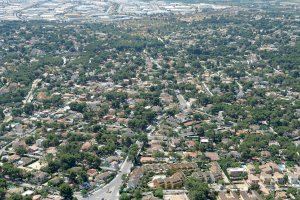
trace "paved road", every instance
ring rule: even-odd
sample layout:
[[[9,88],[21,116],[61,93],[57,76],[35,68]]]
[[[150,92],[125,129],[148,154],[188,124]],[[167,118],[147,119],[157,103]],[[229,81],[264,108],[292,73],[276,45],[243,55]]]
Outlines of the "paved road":
[[[210,96],[214,96],[212,92],[210,90],[205,83],[205,82],[202,81],[202,83],[205,89],[208,93]]]
[[[237,85],[238,85],[240,90],[243,90],[243,86],[237,81],[236,80]]]
[[[239,97],[243,97],[244,96],[243,87],[237,80],[236,82],[239,88],[239,91],[237,95]]]
[[[0,157],[2,154],[8,146],[9,146],[15,141],[17,140],[14,140],[10,142],[4,146],[0,149]]]
[[[115,200],[119,199],[119,190],[123,182],[122,177],[123,174],[129,174],[132,166],[133,166],[132,162],[128,160],[128,157],[127,157],[122,165],[120,169],[120,171],[113,180],[102,188],[101,188],[88,197],[84,198],[86,200]]]
[[[41,82],[41,79],[35,79],[32,84],[32,86],[30,90],[27,95],[23,101],[23,106],[26,104],[31,102],[33,98],[33,93],[34,91],[37,87],[39,82]]]
[[[191,107],[189,102],[185,100],[186,99],[182,96],[184,95],[178,94],[177,97],[179,101],[180,105],[183,110],[186,109],[190,109],[190,107]]]

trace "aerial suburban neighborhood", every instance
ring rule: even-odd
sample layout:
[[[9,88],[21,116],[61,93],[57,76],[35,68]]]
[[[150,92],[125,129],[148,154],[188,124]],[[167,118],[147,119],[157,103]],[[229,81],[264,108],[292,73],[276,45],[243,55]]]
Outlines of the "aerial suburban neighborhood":
[[[300,3],[296,1],[212,1],[208,0],[196,2],[146,1],[52,1],[1,1],[0,14],[0,199],[19,200],[60,200],[64,199],[93,200],[206,200],[300,200],[300,192]]]

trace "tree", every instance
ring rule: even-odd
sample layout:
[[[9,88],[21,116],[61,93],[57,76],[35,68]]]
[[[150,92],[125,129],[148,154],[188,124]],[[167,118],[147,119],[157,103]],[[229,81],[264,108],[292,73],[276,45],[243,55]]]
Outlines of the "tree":
[[[58,135],[53,134],[55,133],[51,133],[47,135],[47,139],[43,142],[43,145],[45,148],[53,146],[58,146],[59,142],[60,143]]]
[[[0,188],[7,188],[7,181],[5,179],[1,178],[0,179]]]
[[[195,113],[193,116],[194,119],[197,120],[202,120],[206,118],[201,114],[199,113]]]
[[[142,199],[142,195],[141,190],[137,189],[136,191],[135,189],[134,195],[135,199]]]
[[[25,143],[28,145],[33,145],[35,141],[35,140],[34,136],[30,136],[25,138]]]
[[[143,119],[139,119],[135,118],[130,120],[129,119],[128,125],[129,127],[136,130],[141,129],[145,129],[147,126],[147,121]]]
[[[164,157],[164,152],[159,151],[155,151],[153,154],[153,157],[156,158],[160,158]]]
[[[73,199],[73,191],[72,189],[68,184],[64,183],[62,184],[61,185],[59,189],[60,193],[60,194],[64,199],[69,200]]]
[[[82,113],[83,113],[87,106],[86,103],[77,102],[73,102],[69,104],[71,110],[76,111]]]
[[[0,167],[0,171],[2,167],[3,172],[2,170],[2,175],[7,175],[12,179],[19,179],[23,177],[23,171],[20,169],[13,166],[13,164],[8,163],[4,163],[3,166]]]
[[[29,115],[32,115],[34,110],[34,105],[30,103],[26,104],[25,103],[23,110],[24,108],[24,112]]]
[[[275,200],[275,194],[272,192],[271,194],[267,195],[265,199],[268,200]]]
[[[0,179],[0,199],[5,199],[6,190],[7,188],[7,181],[5,179],[1,178]]]
[[[7,199],[10,200],[23,200],[23,198],[21,194],[14,193]]]
[[[66,153],[64,153],[60,155],[60,164],[63,169],[68,169],[74,167],[75,167],[76,163],[76,159],[75,155],[70,154]]]
[[[298,153],[299,151],[299,147],[295,147],[297,146],[293,144],[291,144],[287,146],[286,150],[284,150],[284,154],[285,154],[287,160],[291,162],[295,162],[299,161],[300,157]]]
[[[4,112],[3,114],[3,110],[4,109],[0,108],[0,121],[2,121],[5,117]]]
[[[15,150],[18,155],[23,155],[27,153],[27,149],[23,146],[20,146],[15,149]]]
[[[295,197],[297,198],[295,199],[300,199],[300,191],[295,188],[289,187],[287,190],[287,194],[291,194]]]
[[[52,161],[49,161],[47,168],[46,167],[47,172],[52,173],[54,173],[58,171],[60,167],[60,165],[59,161],[55,160],[50,160]]]
[[[82,189],[84,190],[81,190],[81,195],[84,197],[86,197],[88,193],[88,191],[86,189]]]
[[[0,199],[5,199],[6,190],[4,188],[0,188]]]
[[[159,198],[163,198],[163,189],[161,188],[159,188],[154,191],[154,196]]]
[[[189,191],[189,196],[191,200],[203,200],[212,199],[214,198],[210,192],[210,190],[208,184],[204,182],[198,180],[194,178],[188,178],[186,182],[186,187]]]
[[[13,108],[12,111],[12,115],[16,117],[16,116],[20,116],[22,113],[22,109],[20,108]]]
[[[268,149],[272,156],[274,157],[279,154],[279,147],[275,145],[271,145],[271,147],[270,145]]]
[[[253,184],[248,188],[251,190],[259,191],[260,187],[258,184]]]
[[[138,151],[138,145],[136,144],[132,144],[134,145],[130,145],[132,146],[130,147],[128,155],[130,160],[133,160],[135,158]]]
[[[130,200],[131,199],[129,195],[126,193],[122,193],[120,196],[120,200]]]

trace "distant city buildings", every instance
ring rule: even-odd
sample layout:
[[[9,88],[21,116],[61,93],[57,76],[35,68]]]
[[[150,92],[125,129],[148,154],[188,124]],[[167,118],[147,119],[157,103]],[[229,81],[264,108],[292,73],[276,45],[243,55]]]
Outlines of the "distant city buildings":
[[[158,15],[181,14],[189,14],[197,12],[201,12],[202,9],[225,9],[230,7],[228,6],[209,4],[172,3],[161,1],[153,1],[149,2],[141,1],[129,1],[131,0],[120,1],[104,0],[106,1],[86,0],[75,1],[69,0],[63,1],[55,0],[47,1],[29,0],[23,1],[9,1],[3,2],[0,8],[0,20],[32,20],[65,21],[92,21],[96,22],[105,21],[123,20],[128,19],[138,18],[146,16]]]

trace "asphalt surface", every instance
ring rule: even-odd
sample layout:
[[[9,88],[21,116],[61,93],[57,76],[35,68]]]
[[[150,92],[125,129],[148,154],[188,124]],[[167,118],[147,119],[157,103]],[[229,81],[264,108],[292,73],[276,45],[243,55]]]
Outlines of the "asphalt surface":
[[[113,180],[102,188],[99,189],[94,192],[89,196],[83,199],[86,200],[115,200],[119,199],[119,193],[120,187],[121,187],[123,182],[122,177],[122,175],[130,173],[132,165],[132,162],[128,160],[128,157],[127,157],[121,167],[118,174],[116,176]]]

